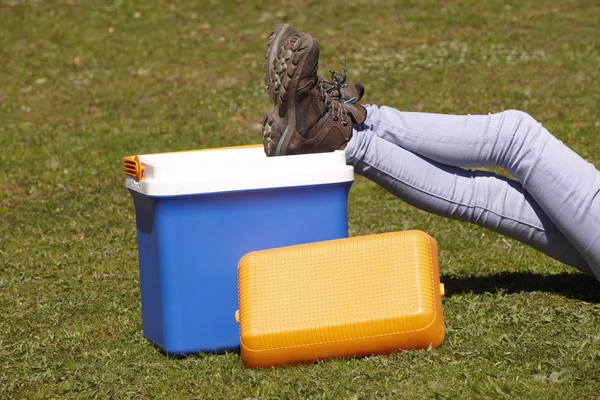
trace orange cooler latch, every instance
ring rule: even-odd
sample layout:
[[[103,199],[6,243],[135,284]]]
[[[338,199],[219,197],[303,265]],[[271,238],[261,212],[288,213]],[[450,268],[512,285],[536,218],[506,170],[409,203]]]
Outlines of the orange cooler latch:
[[[123,157],[123,165],[125,174],[130,176],[134,178],[138,183],[144,179],[144,168],[141,163],[139,158],[136,154],[136,156],[129,156]]]

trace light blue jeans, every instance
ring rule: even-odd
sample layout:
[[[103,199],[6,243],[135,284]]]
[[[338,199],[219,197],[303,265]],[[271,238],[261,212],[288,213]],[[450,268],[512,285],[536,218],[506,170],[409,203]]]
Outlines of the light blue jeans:
[[[474,223],[522,242],[556,259],[600,280],[600,172],[548,132],[541,124],[524,112],[511,110],[489,115],[446,115],[397,111],[388,107],[367,106],[368,117],[364,123],[353,127],[353,135],[345,150],[348,163],[354,166],[355,172],[372,180],[406,202],[420,209],[446,217]],[[515,177],[517,181],[489,172],[467,170],[460,167],[500,166]]]

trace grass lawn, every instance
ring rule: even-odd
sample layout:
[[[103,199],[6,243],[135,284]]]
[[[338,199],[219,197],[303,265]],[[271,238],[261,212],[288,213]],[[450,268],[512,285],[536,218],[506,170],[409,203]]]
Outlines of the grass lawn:
[[[423,398],[512,398],[593,399],[600,395],[600,284],[526,247],[478,227],[429,215],[405,204],[359,176],[351,191],[349,212],[351,236],[406,229],[423,229],[439,241],[442,278],[447,290],[444,305],[447,332],[444,343],[437,350],[404,352],[390,356],[327,361],[308,366],[259,370],[245,370],[236,354],[208,355],[171,360],[143,339],[133,203],[125,188],[120,157],[127,155],[259,143],[263,112],[271,106],[264,90],[262,65],[267,38],[276,22],[286,21],[321,40],[321,67],[339,69],[341,58],[347,59],[350,81],[361,81],[367,89],[365,101],[406,110],[451,113],[485,113],[520,108],[542,121],[549,130],[589,161],[600,166],[600,2],[596,0],[383,1],[349,0],[343,1],[285,0],[281,2],[201,0],[197,2],[165,1],[0,0],[0,398]]]

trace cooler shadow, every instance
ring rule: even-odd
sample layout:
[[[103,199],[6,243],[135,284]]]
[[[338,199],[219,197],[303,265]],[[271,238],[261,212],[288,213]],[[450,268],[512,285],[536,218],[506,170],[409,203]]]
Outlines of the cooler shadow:
[[[192,357],[192,358],[212,356],[213,355],[224,355],[230,353],[238,355],[240,354],[240,346],[238,346],[221,350],[217,350],[208,352],[202,352],[178,353],[171,353],[166,351],[162,348],[153,343],[153,346],[156,351],[166,356],[171,359],[183,359]]]
[[[501,290],[510,293],[530,292],[539,291],[556,293],[566,297],[596,304],[600,302],[600,282],[593,278],[580,274],[563,273],[555,275],[544,275],[522,272],[514,272],[483,276],[474,276],[464,277],[442,276],[441,280],[445,287],[445,298],[456,294],[469,293],[481,294],[486,293],[496,293]]]

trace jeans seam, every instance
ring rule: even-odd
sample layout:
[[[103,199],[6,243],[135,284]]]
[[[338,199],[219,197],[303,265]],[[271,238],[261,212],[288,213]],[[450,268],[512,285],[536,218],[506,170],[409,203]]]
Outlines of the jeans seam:
[[[457,138],[453,136],[447,135],[438,135],[438,137],[443,138],[448,138],[454,141],[458,141],[467,139],[468,140],[473,140],[480,141],[490,139],[485,137],[477,138]],[[421,136],[426,136],[419,131],[407,128],[397,128],[405,132],[409,132]],[[388,127],[395,128],[395,126],[385,121],[377,119],[376,121],[380,124],[384,124]],[[498,135],[494,138],[505,139],[514,137],[514,135]],[[390,134],[394,135],[391,129],[381,128]],[[410,138],[406,137],[402,137],[402,139],[406,139],[411,140]],[[370,124],[374,126],[377,124]],[[372,129],[373,133],[376,131]]]

